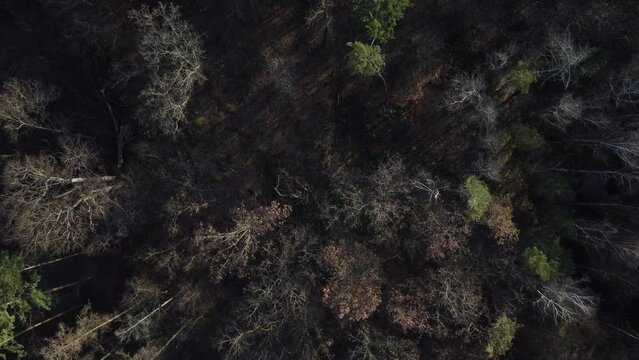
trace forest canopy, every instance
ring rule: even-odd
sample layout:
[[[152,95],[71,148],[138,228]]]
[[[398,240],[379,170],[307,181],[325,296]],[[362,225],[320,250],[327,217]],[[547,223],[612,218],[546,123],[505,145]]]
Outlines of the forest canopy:
[[[78,360],[85,359],[149,360],[156,359],[370,360],[473,359],[635,359],[639,341],[639,37],[636,1],[414,0],[6,0],[0,2],[0,230],[0,359]]]

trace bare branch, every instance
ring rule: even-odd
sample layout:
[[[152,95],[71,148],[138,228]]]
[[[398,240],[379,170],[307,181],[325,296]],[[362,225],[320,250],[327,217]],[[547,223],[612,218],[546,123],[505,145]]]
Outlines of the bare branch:
[[[47,105],[58,97],[58,92],[53,88],[46,86],[39,81],[29,80],[23,80],[14,78],[5,83],[0,93],[0,123],[12,138],[16,139],[21,133],[35,129],[59,132],[60,130],[52,128],[48,123],[45,111]]]

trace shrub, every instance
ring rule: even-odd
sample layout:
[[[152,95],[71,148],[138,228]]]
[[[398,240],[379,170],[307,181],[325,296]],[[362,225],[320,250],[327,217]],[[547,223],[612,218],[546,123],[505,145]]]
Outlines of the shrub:
[[[467,212],[472,221],[480,221],[488,209],[489,206],[492,199],[492,196],[486,184],[481,181],[477,176],[469,176],[466,180],[463,186],[462,191],[466,198],[467,202]]]
[[[559,270],[560,264],[558,260],[549,258],[545,253],[536,246],[532,246],[525,249],[523,254],[525,265],[528,269],[534,273],[543,281],[549,281],[555,278],[559,275]]]
[[[349,42],[347,45],[352,49],[348,56],[348,68],[351,74],[369,77],[377,75],[385,65],[384,57],[379,46],[377,45],[367,45],[358,41],[354,42]]]
[[[516,319],[511,319],[505,314],[501,314],[497,319],[495,323],[493,323],[489,331],[489,339],[485,350],[489,357],[502,356],[512,347],[512,343],[519,325],[517,323]]]
[[[533,193],[537,196],[548,202],[570,202],[574,198],[575,194],[566,178],[563,176],[555,173],[551,173],[542,173],[538,181],[534,184]]]
[[[528,94],[531,86],[538,80],[538,76],[536,72],[530,69],[530,65],[526,62],[520,61],[515,69],[512,70],[503,77],[498,83],[495,89],[498,94],[501,101],[503,102],[512,96],[517,93]]]
[[[512,135],[513,147],[520,151],[529,152],[533,152],[541,148],[545,142],[543,138],[536,128],[525,124],[517,123],[512,126],[510,130]]]

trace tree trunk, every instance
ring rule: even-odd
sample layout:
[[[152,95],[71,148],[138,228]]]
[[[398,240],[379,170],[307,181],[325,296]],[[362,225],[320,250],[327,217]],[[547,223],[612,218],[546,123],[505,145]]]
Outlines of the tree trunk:
[[[125,334],[131,331],[140,324],[147,319],[172,302],[179,293],[165,301],[148,314],[129,327],[123,331],[122,332],[121,334]]]
[[[1,346],[23,334],[35,329],[43,325],[61,317],[81,307],[83,305],[78,305],[61,313],[55,315],[37,323],[32,325],[21,331],[17,333],[10,339],[5,340],[5,342],[1,343],[0,346]]]
[[[61,349],[61,351],[65,349],[89,335],[103,327],[111,323],[127,313],[133,309],[133,307],[131,307],[121,312],[117,315],[112,317],[106,321],[91,329],[70,342]]]
[[[66,256],[60,257],[59,258],[44,262],[29,266],[21,270],[22,271],[27,271],[51,264],[68,259],[69,258],[77,256],[83,254],[83,252],[80,252],[72,254]]]
[[[50,293],[55,292],[76,286],[76,285],[84,283],[90,280],[92,280],[92,277],[86,277],[86,278],[70,283],[60,286],[50,289],[43,291],[46,293]]]

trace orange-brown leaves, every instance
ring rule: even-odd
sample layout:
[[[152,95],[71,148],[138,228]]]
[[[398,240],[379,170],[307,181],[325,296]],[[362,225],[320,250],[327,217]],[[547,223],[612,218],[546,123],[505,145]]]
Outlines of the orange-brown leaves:
[[[502,245],[510,241],[516,241],[519,234],[519,230],[512,219],[512,205],[510,199],[507,197],[500,197],[493,200],[489,207],[486,223],[498,244]]]
[[[382,278],[379,258],[363,245],[356,243],[351,244],[328,245],[321,252],[319,258],[319,266],[330,274],[330,279],[323,289],[323,301],[334,313],[340,319],[352,320],[356,321],[368,318],[377,308],[381,302],[381,288]]]
[[[387,309],[391,322],[405,332],[415,332],[420,334],[428,332],[430,326],[428,322],[429,318],[427,305],[430,301],[432,294],[424,282],[420,281],[408,280],[392,289],[389,298],[389,302]]]

